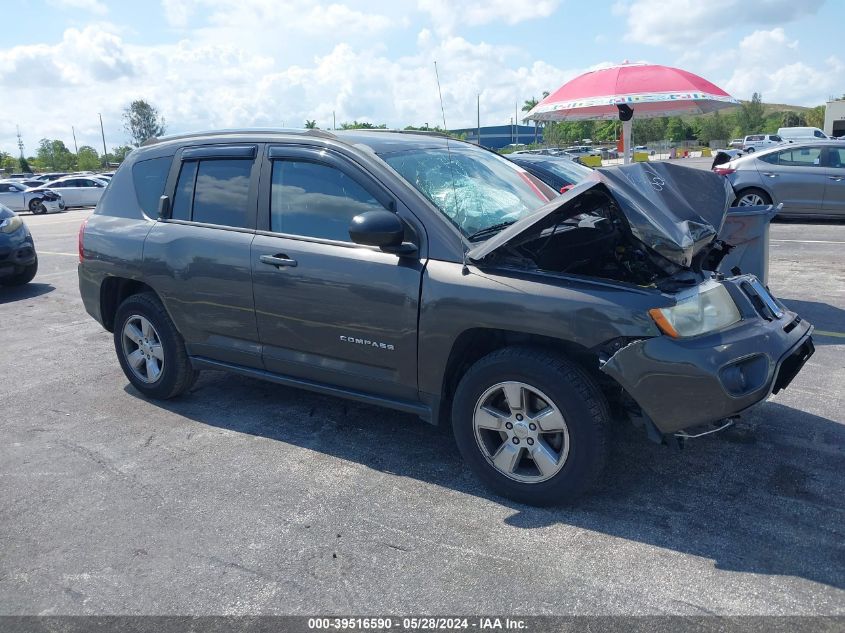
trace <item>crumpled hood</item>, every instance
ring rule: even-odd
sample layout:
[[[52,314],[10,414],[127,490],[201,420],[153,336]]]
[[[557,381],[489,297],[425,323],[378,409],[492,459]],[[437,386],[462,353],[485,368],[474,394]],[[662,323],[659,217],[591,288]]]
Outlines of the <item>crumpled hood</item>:
[[[735,194],[727,179],[710,171],[684,167],[668,162],[640,163],[597,170],[586,180],[564,194],[469,251],[466,257],[477,262],[553,214],[561,214],[562,219],[567,218],[567,207],[581,195],[599,185],[604,185],[616,201],[621,211],[625,215],[635,238],[670,261],[682,267],[689,267],[695,255],[718,235]]]

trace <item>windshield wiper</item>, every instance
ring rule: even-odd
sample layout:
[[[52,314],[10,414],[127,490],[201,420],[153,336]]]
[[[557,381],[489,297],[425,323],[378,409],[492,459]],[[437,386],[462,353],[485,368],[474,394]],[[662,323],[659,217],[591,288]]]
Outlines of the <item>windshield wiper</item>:
[[[489,234],[495,233],[500,231],[515,223],[515,220],[510,220],[490,226],[470,234],[467,238],[470,241],[474,241]]]

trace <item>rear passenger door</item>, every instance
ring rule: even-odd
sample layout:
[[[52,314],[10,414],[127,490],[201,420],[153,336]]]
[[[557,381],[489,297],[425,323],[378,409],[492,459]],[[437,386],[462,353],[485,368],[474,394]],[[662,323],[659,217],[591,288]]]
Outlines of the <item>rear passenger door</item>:
[[[266,370],[358,391],[417,401],[417,321],[425,248],[423,227],[395,197],[347,157],[329,150],[270,146],[262,173],[257,234],[252,246],[252,265],[257,317]],[[379,248],[357,245],[350,240],[348,228],[353,217],[368,210],[394,210],[406,224],[406,237],[420,246],[420,255],[409,258],[383,252]]]
[[[92,179],[84,178],[77,179],[78,204],[85,206],[94,206],[98,203],[106,186]]]
[[[144,246],[144,273],[150,284],[160,295],[170,315],[186,342],[189,354],[218,361],[259,368],[261,361],[252,290],[250,263],[250,247],[254,233],[259,166],[256,160],[259,146],[255,144],[233,145],[208,145],[182,149],[175,157],[169,174],[166,192],[172,202],[170,218],[157,221],[148,234]]]
[[[822,146],[791,148],[765,155],[758,160],[758,170],[763,181],[774,193],[774,203],[784,203],[784,212],[817,212],[822,209],[827,181],[825,170],[822,163]]]

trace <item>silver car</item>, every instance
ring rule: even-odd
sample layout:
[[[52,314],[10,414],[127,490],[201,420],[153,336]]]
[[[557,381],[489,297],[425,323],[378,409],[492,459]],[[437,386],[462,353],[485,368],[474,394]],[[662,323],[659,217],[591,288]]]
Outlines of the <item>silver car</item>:
[[[48,189],[42,188],[35,190],[28,187],[20,181],[14,180],[0,181],[0,204],[4,205],[14,211],[30,211],[34,214],[39,214],[63,210],[66,206],[60,194]]]
[[[51,189],[61,194],[67,207],[73,207],[96,206],[108,183],[103,180],[87,175],[70,175],[45,184],[41,189]]]
[[[787,217],[814,216],[826,218],[845,218],[845,146],[835,141],[822,141],[783,145],[756,152],[714,167],[714,172],[726,175],[737,194],[734,206],[749,206],[771,204],[783,204],[781,215]]]

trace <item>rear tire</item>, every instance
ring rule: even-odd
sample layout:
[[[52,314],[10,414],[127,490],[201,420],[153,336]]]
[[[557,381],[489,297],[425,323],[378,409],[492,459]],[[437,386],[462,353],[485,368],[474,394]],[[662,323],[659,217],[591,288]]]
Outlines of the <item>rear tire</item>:
[[[754,147],[750,147],[745,150],[745,152],[750,154],[755,152],[755,148]]]
[[[4,278],[0,284],[8,286],[18,286],[26,284],[32,281],[36,276],[38,268],[38,260],[36,259],[33,263],[26,267],[20,273]]]
[[[736,207],[768,205],[773,203],[769,194],[761,189],[755,188],[748,188],[740,191],[734,201],[732,206]]]
[[[609,415],[606,401],[595,383],[584,371],[568,360],[538,349],[519,347],[509,347],[494,352],[476,362],[461,379],[453,401],[452,422],[456,443],[466,462],[484,484],[496,493],[516,501],[533,505],[549,505],[571,502],[590,488],[601,474],[606,461],[609,442]]]
[[[121,366],[126,376],[135,388],[146,396],[156,399],[169,399],[185,393],[194,384],[199,372],[193,369],[182,338],[157,296],[151,292],[129,296],[119,307],[116,314],[114,329],[114,345]]]

